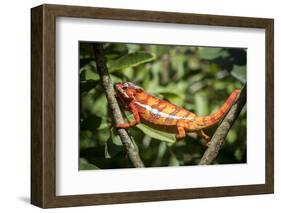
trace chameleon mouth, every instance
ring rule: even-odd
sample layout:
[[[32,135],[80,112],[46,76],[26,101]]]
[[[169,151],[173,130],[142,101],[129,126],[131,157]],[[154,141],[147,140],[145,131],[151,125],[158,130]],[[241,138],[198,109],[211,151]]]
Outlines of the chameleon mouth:
[[[117,91],[119,93],[123,96],[127,98],[129,98],[129,97],[122,88],[122,84],[121,83],[117,83],[116,85],[115,83],[115,88]]]

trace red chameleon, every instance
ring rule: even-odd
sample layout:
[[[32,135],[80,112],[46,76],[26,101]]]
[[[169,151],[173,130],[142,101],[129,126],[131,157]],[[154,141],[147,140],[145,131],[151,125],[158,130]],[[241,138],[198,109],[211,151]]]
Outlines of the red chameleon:
[[[153,128],[167,132],[176,133],[176,138],[181,139],[185,137],[187,132],[195,132],[201,138],[210,143],[210,137],[203,132],[204,129],[214,125],[220,121],[225,115],[233,104],[240,93],[239,89],[234,90],[223,105],[219,109],[219,110],[211,115],[205,116],[199,116],[183,108],[169,102],[156,97],[147,93],[140,87],[130,82],[115,83],[115,88],[117,92],[117,97],[123,106],[133,114],[134,120],[129,123],[122,123],[116,124],[117,128],[129,128],[141,122],[146,124]]]

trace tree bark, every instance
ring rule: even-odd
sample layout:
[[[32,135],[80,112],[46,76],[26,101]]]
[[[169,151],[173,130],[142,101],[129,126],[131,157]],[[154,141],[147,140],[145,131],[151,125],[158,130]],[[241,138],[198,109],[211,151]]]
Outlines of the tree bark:
[[[95,57],[96,64],[98,73],[99,73],[102,85],[104,89],[108,102],[115,124],[120,123],[124,123],[124,120],[119,106],[115,96],[115,91],[113,85],[113,83],[108,72],[108,70],[106,64],[106,58],[104,53],[103,44],[101,43],[94,43],[93,46]],[[130,137],[125,129],[117,129],[118,133],[120,136],[123,145],[126,149],[129,158],[134,167],[138,167],[139,168],[144,167],[144,165],[135,146]]]
[[[238,117],[246,102],[246,85],[244,85],[238,98],[236,102],[231,108],[219,126],[216,130],[212,138],[209,146],[205,152],[199,163],[199,165],[207,165],[213,163],[213,162],[216,158],[219,152],[225,141],[225,139],[229,131],[237,118]]]

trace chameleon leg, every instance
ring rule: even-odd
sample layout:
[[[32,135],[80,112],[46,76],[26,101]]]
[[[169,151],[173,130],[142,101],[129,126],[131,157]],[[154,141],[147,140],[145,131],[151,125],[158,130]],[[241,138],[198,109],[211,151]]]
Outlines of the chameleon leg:
[[[138,111],[134,105],[130,105],[129,107],[132,113],[133,113],[134,118],[135,119],[128,123],[122,123],[116,124],[116,127],[119,128],[131,128],[129,127],[134,126],[140,122],[140,117],[138,113]]]
[[[198,130],[200,131],[197,131],[197,135],[201,138],[203,139],[208,143],[210,143],[211,138],[202,130]]]
[[[178,134],[176,136],[177,139],[181,139],[185,137],[186,135],[185,128],[181,126],[177,126]]]

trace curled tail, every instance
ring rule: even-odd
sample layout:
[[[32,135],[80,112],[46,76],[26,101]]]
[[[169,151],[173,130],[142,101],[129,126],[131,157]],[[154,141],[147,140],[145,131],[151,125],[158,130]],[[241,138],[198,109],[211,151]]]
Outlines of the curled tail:
[[[195,118],[196,128],[198,130],[209,127],[219,122],[225,115],[228,112],[240,93],[240,91],[241,90],[237,89],[235,90],[234,90],[225,102],[216,112],[211,115],[207,116],[199,116]]]

